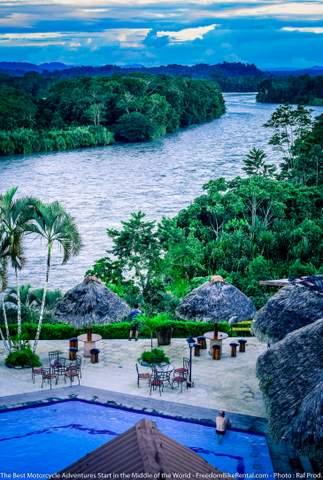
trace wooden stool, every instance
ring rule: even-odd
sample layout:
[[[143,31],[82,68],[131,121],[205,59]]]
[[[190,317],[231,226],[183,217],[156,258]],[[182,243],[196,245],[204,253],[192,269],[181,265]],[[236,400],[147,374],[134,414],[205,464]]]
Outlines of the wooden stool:
[[[234,343],[230,343],[231,351],[231,357],[236,357],[237,355],[237,348],[239,345],[238,343],[232,342]]]
[[[78,351],[78,341],[77,337],[74,337],[69,339],[69,348],[76,348]]]
[[[197,339],[198,344],[199,344],[201,349],[207,349],[207,347],[206,338],[203,336],[198,336]]]
[[[200,355],[200,348],[201,348],[199,343],[195,343],[194,346],[194,355],[195,357],[199,357]]]
[[[97,363],[99,363],[99,356],[100,350],[95,348],[94,348],[90,350],[91,358],[91,362],[92,364]]]
[[[78,349],[74,347],[70,347],[69,350],[69,360],[72,361],[76,360],[77,354]]]
[[[238,339],[239,347],[239,352],[245,353],[246,349],[247,340],[241,339],[239,341]]]
[[[212,350],[212,359],[215,360],[220,360],[221,358],[221,349],[220,345],[213,345]]]

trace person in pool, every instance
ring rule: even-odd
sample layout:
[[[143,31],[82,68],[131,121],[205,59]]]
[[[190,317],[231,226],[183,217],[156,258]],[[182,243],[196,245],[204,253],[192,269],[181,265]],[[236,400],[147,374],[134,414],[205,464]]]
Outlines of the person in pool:
[[[132,309],[129,315],[131,322],[129,334],[129,339],[127,339],[131,342],[132,338],[134,338],[136,342],[138,339],[140,323],[137,317],[143,312],[140,310],[140,306],[139,304],[135,304],[134,309]]]
[[[231,426],[230,421],[226,415],[224,411],[220,411],[216,417],[215,421],[216,425],[216,433],[220,435],[224,435],[228,427],[229,428]]]

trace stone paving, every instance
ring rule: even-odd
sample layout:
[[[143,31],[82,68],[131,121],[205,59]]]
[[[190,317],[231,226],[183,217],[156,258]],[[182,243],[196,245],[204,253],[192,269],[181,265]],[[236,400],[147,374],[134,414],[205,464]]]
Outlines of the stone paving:
[[[266,345],[259,342],[255,337],[248,338],[247,353],[238,353],[237,358],[231,358],[229,344],[232,339],[226,339],[223,344],[223,353],[221,361],[213,361],[206,350],[201,350],[201,357],[193,357],[193,379],[196,385],[191,389],[184,388],[182,393],[176,389],[165,388],[161,398],[156,390],[151,394],[153,398],[189,405],[202,406],[206,408],[221,409],[261,417],[265,416],[264,404],[255,373],[256,359],[266,349]],[[91,364],[88,359],[83,359],[83,373],[81,381],[82,385],[122,393],[149,397],[148,385],[144,382],[137,389],[135,364],[137,359],[142,351],[150,349],[150,339],[139,339],[138,342],[123,340],[101,340],[97,345],[100,350],[100,362],[96,364]],[[18,370],[5,368],[4,361],[5,355],[4,351],[0,349],[0,396],[12,395],[40,390],[40,377],[36,378],[35,385],[31,380],[31,373],[29,369]],[[173,339],[170,346],[163,347],[170,358],[173,366],[181,366],[183,356],[188,356],[188,349],[185,339]],[[68,347],[68,341],[51,341],[40,341],[38,353],[46,366],[49,350],[60,350],[67,353]],[[61,378],[59,384],[53,387],[53,391],[65,385]],[[82,345],[79,353],[82,354]]]

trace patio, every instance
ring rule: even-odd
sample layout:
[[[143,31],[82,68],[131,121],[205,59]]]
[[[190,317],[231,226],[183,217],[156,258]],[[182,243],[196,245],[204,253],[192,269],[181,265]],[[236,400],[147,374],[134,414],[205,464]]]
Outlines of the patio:
[[[192,377],[195,383],[194,388],[188,389],[184,388],[182,393],[177,389],[166,388],[160,397],[158,391],[152,392],[152,398],[195,406],[220,409],[257,416],[265,416],[264,405],[255,372],[256,360],[259,355],[266,350],[266,346],[254,337],[248,338],[246,353],[238,353],[236,358],[230,358],[230,342],[233,340],[229,338],[223,341],[223,355],[220,361],[213,361],[207,350],[201,350],[201,357],[193,357]],[[88,358],[83,358],[81,385],[145,397],[149,397],[149,391],[148,384],[143,381],[138,389],[135,365],[137,360],[142,351],[150,349],[150,340],[141,338],[138,342],[123,340],[101,340],[97,345],[100,350],[100,362],[96,364],[91,364]],[[30,369],[22,370],[8,369],[4,364],[5,353],[1,349],[0,354],[0,396],[40,391],[41,377],[36,377],[35,385],[32,382]],[[188,347],[185,339],[173,339],[171,345],[163,347],[166,353],[170,357],[172,365],[176,367],[181,366],[183,356],[188,357]],[[68,357],[68,341],[40,341],[38,352],[45,366],[48,361],[48,352],[54,350],[61,350]],[[53,385],[52,393],[55,397],[55,390],[64,386],[64,381],[60,379],[58,385]],[[72,392],[75,387],[70,387],[68,382],[66,388]],[[49,390],[49,386],[45,385],[43,390]],[[82,356],[82,345],[80,345],[80,352]]]

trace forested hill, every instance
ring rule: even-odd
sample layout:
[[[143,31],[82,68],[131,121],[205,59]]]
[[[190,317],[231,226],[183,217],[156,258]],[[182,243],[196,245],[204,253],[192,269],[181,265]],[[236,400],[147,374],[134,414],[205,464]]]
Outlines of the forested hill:
[[[307,75],[296,77],[284,77],[264,80],[260,83],[256,101],[267,103],[281,103],[300,104],[318,106],[323,106],[323,75],[319,76],[311,77]]]
[[[256,91],[260,81],[264,79],[267,75],[252,64],[246,64],[237,62],[233,63],[225,62],[213,65],[205,64],[199,64],[191,66],[174,64],[170,65],[154,67],[147,67],[140,65],[135,65],[126,67],[122,67],[114,65],[94,66],[69,66],[59,63],[53,63],[37,65],[26,63],[0,62],[0,73],[18,76],[22,76],[29,72],[34,72],[50,78],[67,78],[83,76],[99,76],[122,75],[132,73],[144,73],[158,75],[183,76],[192,78],[216,80],[223,91]]]
[[[37,74],[31,73],[21,77],[0,76],[0,154],[25,153],[59,150],[110,144],[115,138],[120,141],[131,142],[152,140],[166,134],[191,125],[209,121],[221,116],[225,110],[223,97],[215,82],[179,77],[156,76],[143,74],[103,77],[84,77],[59,80],[52,80]]]

